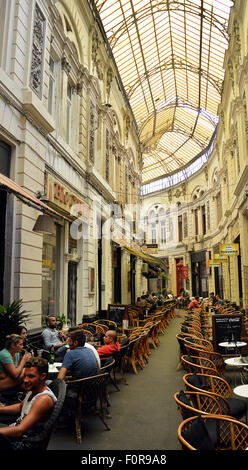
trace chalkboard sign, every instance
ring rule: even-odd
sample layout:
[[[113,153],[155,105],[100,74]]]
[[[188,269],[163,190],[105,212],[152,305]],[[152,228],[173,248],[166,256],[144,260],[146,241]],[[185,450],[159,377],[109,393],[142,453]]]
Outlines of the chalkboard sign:
[[[244,334],[243,315],[241,314],[222,314],[218,315],[212,315],[213,336],[213,340],[214,350],[224,355],[232,355],[237,354],[237,348],[225,348],[219,345],[219,343],[226,342],[234,342],[241,341],[241,339]]]
[[[127,309],[128,306],[123,304],[108,304],[108,319],[114,321],[117,325],[118,327],[122,327],[122,323],[123,319],[127,319],[128,318]]]

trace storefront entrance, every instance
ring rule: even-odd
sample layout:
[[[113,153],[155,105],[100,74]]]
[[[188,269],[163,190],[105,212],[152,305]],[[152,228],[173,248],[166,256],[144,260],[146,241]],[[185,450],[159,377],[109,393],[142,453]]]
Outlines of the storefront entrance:
[[[208,297],[208,279],[206,265],[206,250],[197,252],[191,254],[191,261],[192,283],[192,296]]]

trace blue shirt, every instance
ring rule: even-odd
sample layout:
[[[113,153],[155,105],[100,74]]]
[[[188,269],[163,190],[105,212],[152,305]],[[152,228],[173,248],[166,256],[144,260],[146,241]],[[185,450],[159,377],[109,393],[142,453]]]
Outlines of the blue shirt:
[[[78,348],[71,350],[66,353],[63,361],[62,366],[63,367],[70,370],[72,376],[72,380],[97,375],[97,362],[94,354],[89,348],[85,347],[78,347]]]
[[[49,349],[57,344],[61,343],[64,341],[60,338],[59,333],[59,332],[55,327],[55,329],[47,327],[43,330],[41,337],[42,336],[45,347],[45,348]]]

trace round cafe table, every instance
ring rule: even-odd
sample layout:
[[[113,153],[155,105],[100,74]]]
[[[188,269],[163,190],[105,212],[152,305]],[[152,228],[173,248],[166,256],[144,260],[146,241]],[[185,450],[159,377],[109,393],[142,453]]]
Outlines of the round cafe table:
[[[247,343],[243,341],[239,341],[235,342],[234,341],[230,342],[227,341],[219,343],[219,345],[227,350],[230,348],[236,348],[237,353],[238,353],[238,349],[243,347],[247,345]]]
[[[246,425],[248,420],[247,418],[247,414],[248,400],[248,384],[245,385],[241,385],[234,388],[233,393],[238,396],[246,399],[247,403],[246,412]]]
[[[247,372],[246,374],[244,369],[248,366],[248,358],[239,356],[240,357],[235,357],[227,358],[224,360],[225,364],[232,367],[239,368],[240,370],[240,379],[242,384],[245,384],[247,381]],[[235,384],[236,382],[236,374],[235,376]]]

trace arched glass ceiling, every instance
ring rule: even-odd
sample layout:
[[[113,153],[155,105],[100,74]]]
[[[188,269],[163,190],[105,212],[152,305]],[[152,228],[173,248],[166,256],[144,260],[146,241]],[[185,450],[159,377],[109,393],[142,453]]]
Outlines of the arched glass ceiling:
[[[230,9],[234,2],[230,0],[94,0],[98,10],[138,126],[140,138],[143,145],[143,184],[156,179],[163,175],[177,171],[188,163],[209,144],[218,121],[217,112],[221,97],[222,82],[224,77],[223,62],[225,50],[228,45],[229,36],[227,31]]]

